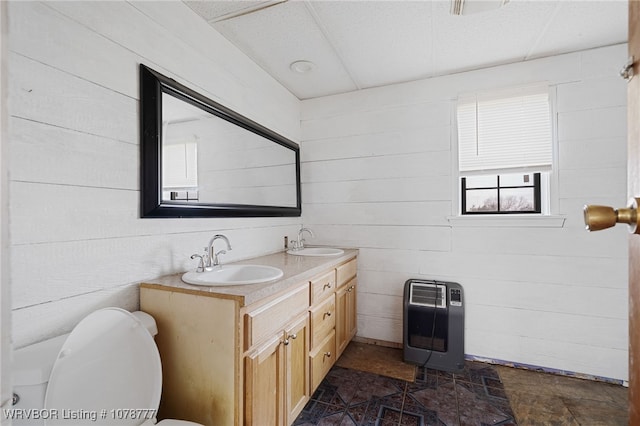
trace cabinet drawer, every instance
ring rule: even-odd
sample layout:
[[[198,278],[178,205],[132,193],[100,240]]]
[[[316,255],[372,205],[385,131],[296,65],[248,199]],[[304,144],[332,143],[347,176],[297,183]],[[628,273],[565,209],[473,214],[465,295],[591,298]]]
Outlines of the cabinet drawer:
[[[336,357],[335,350],[335,332],[332,331],[316,350],[312,351],[310,355],[311,394],[313,393],[333,365]]]
[[[331,297],[310,309],[310,324],[311,342],[310,346],[312,350],[322,342],[326,337],[335,328],[336,315],[335,296],[332,295]]]
[[[301,284],[298,288],[274,300],[269,303],[245,314],[245,337],[246,335],[245,350],[256,344],[280,330],[288,323],[301,313],[305,312],[309,307],[309,298],[308,287]]]
[[[310,281],[310,286],[311,302],[312,306],[335,292],[336,275],[335,270],[332,269],[331,271]]]
[[[339,266],[336,268],[337,278],[337,287],[340,287],[345,284],[357,275],[357,261],[354,257],[354,259],[344,264]]]

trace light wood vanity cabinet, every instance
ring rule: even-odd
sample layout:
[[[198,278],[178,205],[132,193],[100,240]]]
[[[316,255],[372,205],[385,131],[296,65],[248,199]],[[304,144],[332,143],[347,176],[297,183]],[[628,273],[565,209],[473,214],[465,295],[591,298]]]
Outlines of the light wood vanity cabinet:
[[[308,346],[308,319],[306,314],[302,314],[293,324],[281,333],[276,334],[260,347],[250,352],[245,358],[245,425],[290,425],[302,410],[309,398],[309,367],[307,362]]]
[[[175,279],[160,279],[158,284],[141,284],[141,308],[155,317],[159,331],[156,340],[162,358],[164,383],[159,418],[177,418],[209,425],[290,425],[303,409],[310,397],[355,333],[355,311],[356,259],[352,253],[351,258],[328,265],[328,269],[307,280],[293,281],[298,275],[291,276],[291,284],[279,291],[245,305],[247,296],[239,296],[208,288],[202,290],[183,284]],[[305,263],[310,261],[287,258],[280,254],[283,266],[292,261]]]

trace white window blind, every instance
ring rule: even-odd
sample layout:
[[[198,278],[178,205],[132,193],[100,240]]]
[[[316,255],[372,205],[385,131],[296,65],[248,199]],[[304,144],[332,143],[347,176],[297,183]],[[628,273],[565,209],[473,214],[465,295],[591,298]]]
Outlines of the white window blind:
[[[459,172],[507,170],[511,169],[544,171],[550,169],[552,164],[552,129],[548,85],[538,85],[512,89],[461,96],[457,102]]]
[[[162,148],[162,187],[165,189],[197,189],[198,185],[197,156],[197,142],[185,142],[187,143],[164,144]]]

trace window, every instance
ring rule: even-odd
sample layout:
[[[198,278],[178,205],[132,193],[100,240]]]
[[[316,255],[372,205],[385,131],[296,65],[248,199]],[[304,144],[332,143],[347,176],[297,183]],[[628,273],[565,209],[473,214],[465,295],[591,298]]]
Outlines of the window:
[[[462,214],[500,213],[541,213],[540,173],[530,173],[528,174],[515,174],[493,175],[461,177],[462,198]]]
[[[548,85],[531,86],[460,96],[457,107],[458,141],[458,168],[460,176],[460,213],[464,215],[471,214],[549,214],[549,174],[552,169],[552,130],[549,91]]]

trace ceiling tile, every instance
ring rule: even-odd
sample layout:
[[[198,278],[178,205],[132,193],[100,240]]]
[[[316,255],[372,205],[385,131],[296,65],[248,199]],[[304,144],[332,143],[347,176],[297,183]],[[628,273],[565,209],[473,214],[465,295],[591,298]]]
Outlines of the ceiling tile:
[[[628,5],[626,1],[562,1],[557,12],[537,43],[530,53],[530,57],[540,57],[610,45],[626,41],[628,32]]]
[[[316,24],[314,19],[303,2],[286,2],[246,15],[215,23],[214,27],[299,98],[303,99],[330,94],[356,90],[357,88],[345,70],[337,55]],[[299,60],[306,60],[315,63],[315,69],[306,74],[295,73],[289,68],[291,63]]]
[[[557,6],[557,1],[544,1],[538,2],[513,0],[500,9],[492,11],[460,16],[450,15],[448,2],[435,2],[433,25],[435,76],[524,60],[531,48],[535,45],[540,33],[552,16]]]
[[[347,68],[358,84],[362,87],[378,86],[401,81],[408,81],[430,76],[433,70],[432,49],[432,2],[422,1],[404,1],[398,2],[386,1],[321,1],[307,3],[316,14]]]

